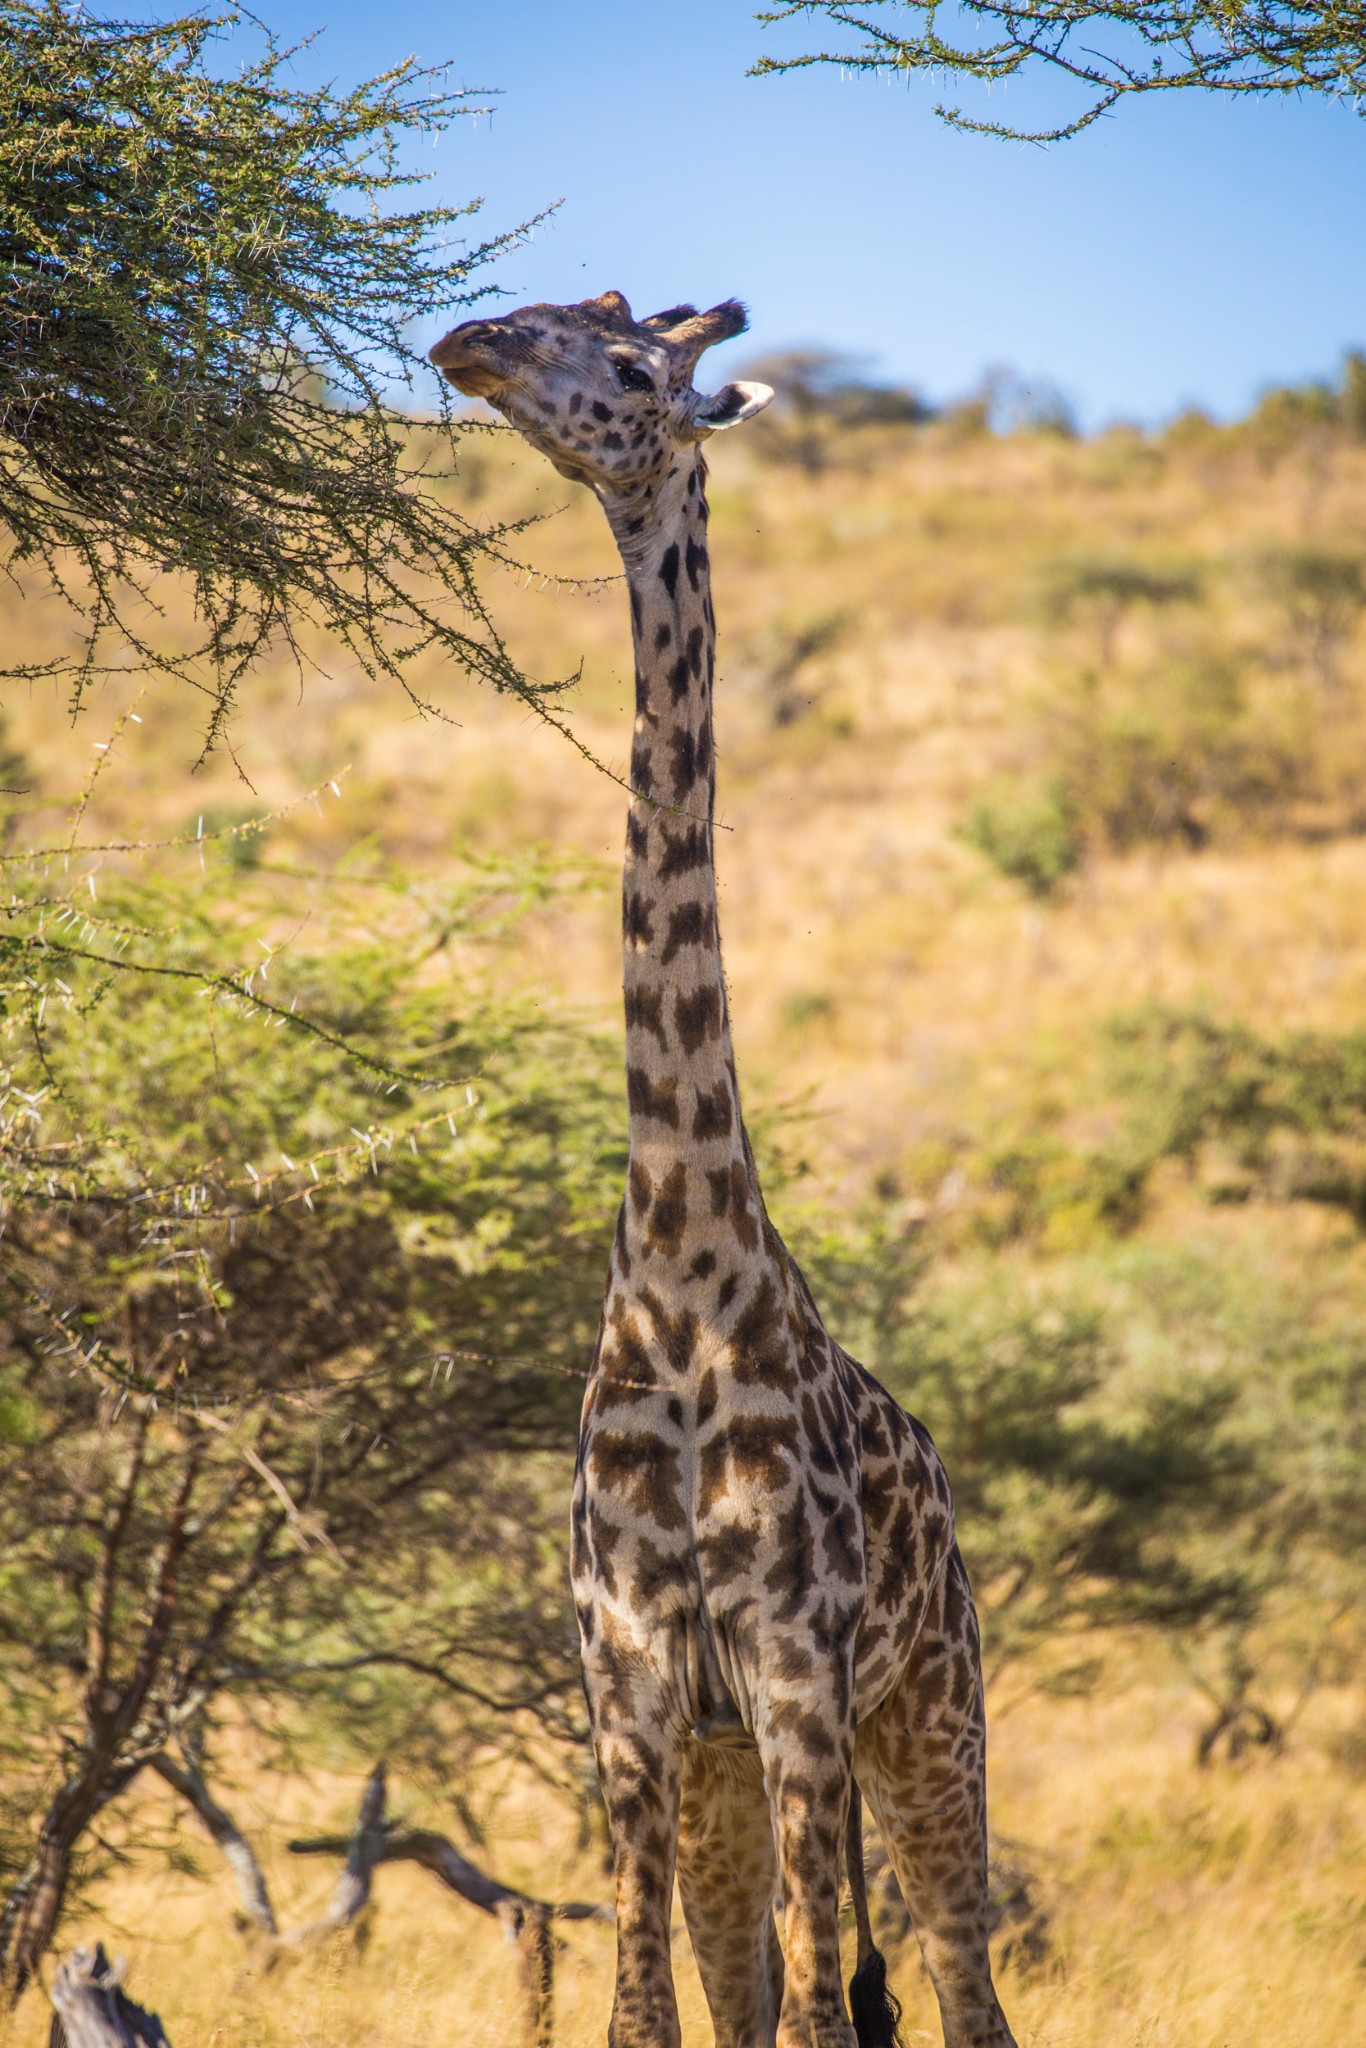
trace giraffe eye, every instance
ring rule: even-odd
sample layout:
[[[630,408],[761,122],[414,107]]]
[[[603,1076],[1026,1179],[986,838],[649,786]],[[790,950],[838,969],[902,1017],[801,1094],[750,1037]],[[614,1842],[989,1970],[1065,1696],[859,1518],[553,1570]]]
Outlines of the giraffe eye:
[[[654,390],[653,380],[648,373],[631,361],[619,358],[613,358],[613,365],[619,387],[623,392],[643,392],[653,394]]]

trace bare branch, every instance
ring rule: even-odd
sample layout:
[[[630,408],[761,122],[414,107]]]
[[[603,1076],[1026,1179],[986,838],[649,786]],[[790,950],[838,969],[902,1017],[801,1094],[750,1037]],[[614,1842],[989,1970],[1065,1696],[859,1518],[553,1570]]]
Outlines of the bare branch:
[[[263,1873],[250,1844],[225,1809],[213,1798],[199,1770],[187,1760],[181,1764],[162,1751],[150,1759],[151,1768],[192,1806],[223,1853],[237,1883],[239,1899],[247,1922],[268,1936],[277,1936],[278,1926]]]
[[[298,1947],[341,1930],[359,1918],[369,1901],[374,1863],[381,1859],[384,1841],[384,1812],[386,1797],[386,1774],[382,1763],[374,1768],[365,1788],[355,1828],[345,1844],[346,1864],[327,1910],[316,1919],[280,1937],[283,1946]]]
[[[615,1918],[611,1908],[582,1902],[554,1904],[532,1898],[493,1879],[464,1857],[445,1836],[433,1831],[397,1827],[382,1821],[383,1772],[376,1771],[369,1784],[380,1782],[381,1800],[377,1843],[373,1845],[372,1863],[411,1861],[430,1871],[461,1898],[497,1919],[519,1955],[526,2031],[535,2048],[548,2048],[552,2037],[554,1947],[549,1925],[555,1920],[592,1920],[610,1923]],[[290,1853],[306,1855],[348,1853],[348,1872],[356,1838],[332,1836],[290,1840]],[[339,1899],[346,1882],[345,1877],[337,1889]]]
[[[546,1903],[494,1880],[463,1856],[445,1836],[434,1831],[400,1827],[391,1823],[386,1826],[376,1862],[413,1861],[429,1871],[467,1902],[501,1920],[509,1908],[542,1909],[552,1919],[571,1921],[594,1920],[610,1923],[615,1917],[610,1907],[582,1902]],[[346,1853],[351,1839],[341,1834],[291,1839],[287,1845],[290,1853],[300,1855],[333,1855]]]
[[[187,1513],[199,1467],[198,1453],[192,1449],[185,1458],[180,1484],[167,1517],[166,1532],[153,1583],[152,1610],[128,1683],[108,1722],[105,1739],[111,1755],[131,1731],[140,1714],[163,1653],[175,1613],[179,1565],[186,1543]]]
[[[150,1422],[150,1410],[144,1407],[133,1419],[131,1441],[118,1494],[108,1516],[90,1605],[87,1635],[87,1677],[84,1703],[87,1719],[93,1727],[103,1720],[105,1689],[108,1677],[112,1619],[118,1560],[136,1494]]]

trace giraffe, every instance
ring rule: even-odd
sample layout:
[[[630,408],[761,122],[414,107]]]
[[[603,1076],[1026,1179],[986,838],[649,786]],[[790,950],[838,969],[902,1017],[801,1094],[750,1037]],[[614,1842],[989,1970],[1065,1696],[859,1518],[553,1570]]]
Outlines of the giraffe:
[[[863,1903],[860,1790],[886,1840],[938,1998],[947,2048],[1014,2048],[991,1978],[987,1939],[985,1736],[977,1620],[955,1537],[950,1487],[928,1432],[827,1335],[805,1279],[769,1220],[742,1119],[719,940],[713,844],[715,624],[710,592],[704,440],[757,414],[773,393],[743,381],[702,396],[691,382],[703,350],[744,331],[742,305],[677,306],[638,322],[617,291],[571,306],[538,305],[456,326],[430,355],[457,390],[487,399],[562,475],[589,486],[603,507],[622,560],[632,616],[636,700],[622,910],[630,1162],[581,1422],[571,1521],[571,1572],[593,1742],[613,1841],[619,1951],[608,2048],[681,2048],[668,1934],[675,1873],[719,2048],[878,2048],[895,2040],[896,2017]],[[859,1963],[846,2010],[837,1948],[841,1858],[848,1865],[859,1927]]]

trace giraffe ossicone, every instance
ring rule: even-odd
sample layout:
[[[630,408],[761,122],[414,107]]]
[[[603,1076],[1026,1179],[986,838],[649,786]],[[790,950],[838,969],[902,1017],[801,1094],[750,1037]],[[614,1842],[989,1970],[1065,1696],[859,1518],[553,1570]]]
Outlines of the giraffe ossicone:
[[[862,1909],[850,2021],[841,1985],[838,1916],[842,1859],[862,1899],[858,1786],[886,1839],[939,2000],[947,2048],[1014,2048],[993,1987],[988,1956],[984,1722],[976,1616],[954,1533],[950,1487],[929,1435],[827,1334],[804,1278],[768,1219],[741,1114],[719,940],[713,846],[715,641],[702,442],[759,412],[773,394],[744,381],[702,396],[692,382],[703,351],[744,331],[744,308],[677,306],[638,322],[619,292],[571,306],[534,306],[454,328],[430,359],[460,391],[485,398],[565,475],[589,485],[603,506],[626,568],[634,645],[636,704],[623,891],[623,956],[630,1160],[581,1428],[572,1513],[572,1568],[586,1690],[616,1867],[618,1958],[609,2048],[680,2048],[668,1935],[675,1869],[719,2048],[891,2048],[897,2018]]]

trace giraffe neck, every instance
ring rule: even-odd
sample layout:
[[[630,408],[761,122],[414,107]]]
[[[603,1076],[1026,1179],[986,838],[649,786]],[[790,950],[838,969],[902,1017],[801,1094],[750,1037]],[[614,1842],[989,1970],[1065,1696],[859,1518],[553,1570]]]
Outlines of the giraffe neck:
[[[710,591],[704,463],[692,449],[677,464],[648,502],[614,502],[607,510],[625,565],[630,595],[635,655],[636,710],[623,886],[624,985],[631,1168],[621,1230],[629,1260],[642,1259],[657,1278],[706,1279],[724,1247],[757,1245],[762,1212],[752,1159],[741,1118],[720,945],[712,820],[714,798],[713,693],[715,626]]]

